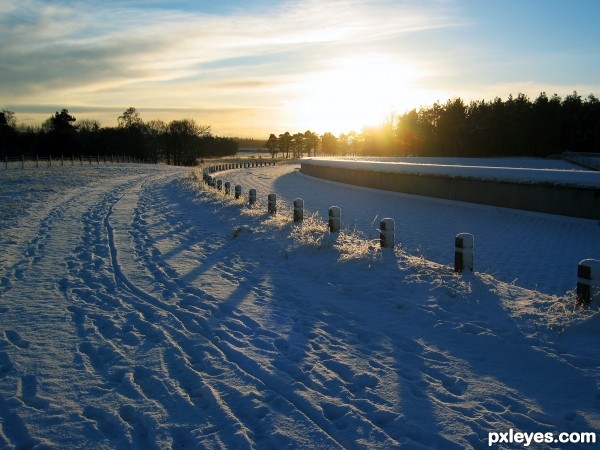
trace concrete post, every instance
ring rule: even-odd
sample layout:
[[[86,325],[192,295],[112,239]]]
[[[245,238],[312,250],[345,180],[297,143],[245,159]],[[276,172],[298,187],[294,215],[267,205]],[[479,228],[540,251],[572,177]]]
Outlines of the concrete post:
[[[303,199],[299,198],[298,198],[294,200],[293,204],[294,208],[293,213],[293,221],[296,222],[302,222],[303,220],[303,209],[304,203]]]
[[[276,203],[276,194],[272,193],[274,194],[268,194],[268,213],[271,214],[275,214],[277,210]]]
[[[239,199],[241,197],[242,189],[241,185],[236,185],[234,189],[235,195],[235,199]]]
[[[380,223],[380,244],[382,248],[389,248],[393,249],[395,245],[395,223],[393,219],[389,218],[383,218]]]
[[[341,210],[338,206],[333,206],[329,208],[329,231],[332,233],[339,232],[341,228]]]
[[[577,304],[579,305],[588,306],[593,299],[594,294],[593,291],[600,286],[600,260],[586,259],[581,261],[578,265],[577,299]]]
[[[256,202],[256,190],[254,189],[250,189],[249,192],[249,205],[254,205]]]
[[[228,181],[224,183],[225,194],[228,195],[230,194],[231,187],[231,183]]]
[[[216,186],[217,190],[221,191],[222,189],[223,181],[221,179],[217,179],[216,184]]]
[[[455,267],[454,272],[461,273],[466,269],[472,272],[473,270],[473,260],[474,238],[472,234],[466,233],[459,233],[455,239]]]

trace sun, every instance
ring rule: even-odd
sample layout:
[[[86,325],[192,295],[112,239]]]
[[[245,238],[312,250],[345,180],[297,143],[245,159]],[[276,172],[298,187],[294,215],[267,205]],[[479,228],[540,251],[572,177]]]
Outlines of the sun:
[[[386,55],[380,54],[366,54],[331,61],[326,70],[306,75],[298,84],[296,100],[289,103],[288,108],[294,122],[303,124],[309,129],[319,132],[330,132],[337,134],[354,130],[358,131],[364,127],[382,124],[389,115],[411,100],[415,94],[413,83],[419,76],[419,72],[405,62],[399,62]]]

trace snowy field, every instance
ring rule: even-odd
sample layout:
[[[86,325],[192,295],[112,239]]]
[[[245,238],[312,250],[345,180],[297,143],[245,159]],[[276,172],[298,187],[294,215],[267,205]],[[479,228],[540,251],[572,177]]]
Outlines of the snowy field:
[[[0,448],[193,448],[262,449],[307,448],[439,449],[488,448],[489,432],[559,433],[600,432],[600,313],[573,309],[577,262],[600,256],[600,225],[596,222],[355,188],[303,176],[293,165],[227,171],[221,178],[258,191],[259,204],[254,210],[202,187],[190,169],[151,166],[115,165],[12,170],[0,172]],[[475,235],[475,273],[457,276],[452,273],[454,235],[466,231]],[[385,216],[396,219],[396,250],[380,250],[377,244],[379,220]],[[329,205],[341,206],[344,231],[335,237],[327,233],[324,218]],[[291,201],[303,197],[307,219],[301,227],[291,223]],[[278,193],[279,215],[266,215],[266,195]],[[530,448],[595,448],[550,442]],[[504,444],[491,448],[524,448],[523,444]]]

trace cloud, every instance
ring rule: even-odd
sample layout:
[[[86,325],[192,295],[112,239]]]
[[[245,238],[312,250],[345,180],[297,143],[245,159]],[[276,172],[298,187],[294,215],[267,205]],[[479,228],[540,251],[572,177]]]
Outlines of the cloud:
[[[414,38],[418,33],[454,26],[457,22],[443,2],[433,2],[440,7],[421,9],[418,2],[336,0],[325,2],[318,0],[298,0],[264,3],[258,12],[240,5],[217,13],[195,7],[199,2],[178,2],[139,1],[125,2],[20,0],[3,3],[0,12],[0,78],[0,94],[8,104],[62,104],[66,107],[121,109],[128,106],[163,109],[178,107],[201,111],[216,107],[236,112],[254,110],[261,118],[265,110],[281,108],[307,76],[327,70],[335,59],[369,52],[418,54]]]

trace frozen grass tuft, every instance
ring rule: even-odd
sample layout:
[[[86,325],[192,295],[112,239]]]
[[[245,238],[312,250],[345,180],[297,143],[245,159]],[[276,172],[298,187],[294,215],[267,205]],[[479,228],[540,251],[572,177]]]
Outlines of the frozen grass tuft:
[[[340,252],[339,261],[347,261],[355,259],[371,259],[377,256],[379,248],[375,242],[375,241],[365,239],[363,235],[356,231],[349,232],[341,231],[334,244],[334,248]]]
[[[563,296],[548,296],[552,301],[548,307],[542,309],[545,313],[547,324],[549,328],[557,331],[562,334],[568,328],[584,322],[599,314],[600,314],[600,308],[596,307],[583,307],[577,304],[577,298],[574,290],[568,292]]]
[[[294,247],[308,246],[309,247],[322,248],[328,233],[328,225],[322,221],[317,213],[305,214],[304,220],[293,228],[290,236],[293,242]]]

